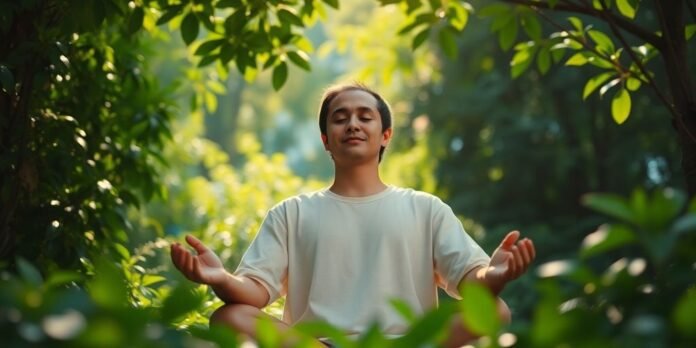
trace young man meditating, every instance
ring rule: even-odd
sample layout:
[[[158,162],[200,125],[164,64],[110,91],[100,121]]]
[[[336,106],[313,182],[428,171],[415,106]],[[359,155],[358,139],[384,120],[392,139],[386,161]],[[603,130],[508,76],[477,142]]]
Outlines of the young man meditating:
[[[327,189],[286,199],[269,211],[257,235],[234,273],[228,273],[216,255],[192,236],[185,238],[198,254],[192,254],[179,244],[172,245],[172,262],[191,281],[210,285],[225,304],[212,315],[211,322],[225,325],[254,338],[257,319],[267,315],[260,310],[281,296],[287,296],[282,320],[274,320],[279,328],[284,329],[298,322],[323,320],[351,334],[360,334],[377,320],[385,334],[397,336],[405,333],[408,323],[391,307],[389,299],[398,298],[410,305],[416,313],[423,313],[437,305],[437,286],[442,287],[451,297],[460,298],[458,288],[461,282],[480,282],[497,296],[507,283],[525,272],[536,255],[532,240],[519,238],[519,231],[509,232],[490,258],[467,234],[449,206],[433,195],[385,184],[380,178],[378,168],[382,155],[392,136],[391,111],[380,95],[361,85],[351,84],[329,88],[322,99],[319,118],[322,141],[334,162],[335,174],[333,184]],[[451,325],[446,346],[461,346],[475,337],[456,317]],[[498,299],[498,315],[508,322],[511,314],[504,302]]]

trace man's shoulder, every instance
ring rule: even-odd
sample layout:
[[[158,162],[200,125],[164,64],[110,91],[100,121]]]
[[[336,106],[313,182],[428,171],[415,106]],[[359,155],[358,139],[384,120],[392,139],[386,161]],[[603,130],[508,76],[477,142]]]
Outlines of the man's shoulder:
[[[283,210],[289,207],[297,207],[305,205],[314,203],[325,199],[326,195],[326,189],[319,190],[303,193],[288,197],[277,203],[271,210],[272,211]]]
[[[411,200],[418,203],[422,204],[439,205],[444,205],[443,201],[436,195],[428,192],[417,190],[412,188],[392,186],[394,192],[396,196],[405,199]]]

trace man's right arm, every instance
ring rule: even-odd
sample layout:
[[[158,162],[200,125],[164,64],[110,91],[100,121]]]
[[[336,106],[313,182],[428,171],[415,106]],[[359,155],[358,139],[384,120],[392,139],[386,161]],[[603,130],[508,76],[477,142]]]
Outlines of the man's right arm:
[[[238,276],[227,273],[224,281],[218,284],[209,284],[217,296],[225,303],[238,303],[251,305],[261,309],[266,306],[269,300],[270,296],[267,290],[257,281],[251,278],[243,276]]]
[[[204,245],[195,237],[187,235],[186,240],[196,252],[197,256],[191,253],[178,243],[172,245],[171,250],[172,261],[177,269],[189,280],[211,286],[218,297],[226,303],[233,303],[246,304],[261,308],[268,303],[270,296],[267,290],[257,281],[247,277],[233,275],[226,271],[218,256]]]

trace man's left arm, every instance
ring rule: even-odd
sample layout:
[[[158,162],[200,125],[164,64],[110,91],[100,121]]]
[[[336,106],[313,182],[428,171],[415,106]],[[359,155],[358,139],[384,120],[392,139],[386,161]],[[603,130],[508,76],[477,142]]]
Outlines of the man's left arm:
[[[520,235],[519,231],[512,231],[507,234],[499,246],[491,256],[491,260],[488,266],[479,266],[466,273],[460,282],[460,287],[463,282],[471,281],[481,283],[491,290],[492,293],[497,296],[503,289],[507,283],[517,278],[526,272],[536,255],[534,244],[530,239],[526,238],[520,239]]]

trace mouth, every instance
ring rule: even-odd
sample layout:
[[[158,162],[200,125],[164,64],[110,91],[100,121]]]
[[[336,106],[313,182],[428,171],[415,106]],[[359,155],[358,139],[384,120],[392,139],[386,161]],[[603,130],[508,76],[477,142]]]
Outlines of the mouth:
[[[343,140],[344,143],[355,143],[365,141],[365,139],[358,137],[348,137]]]

